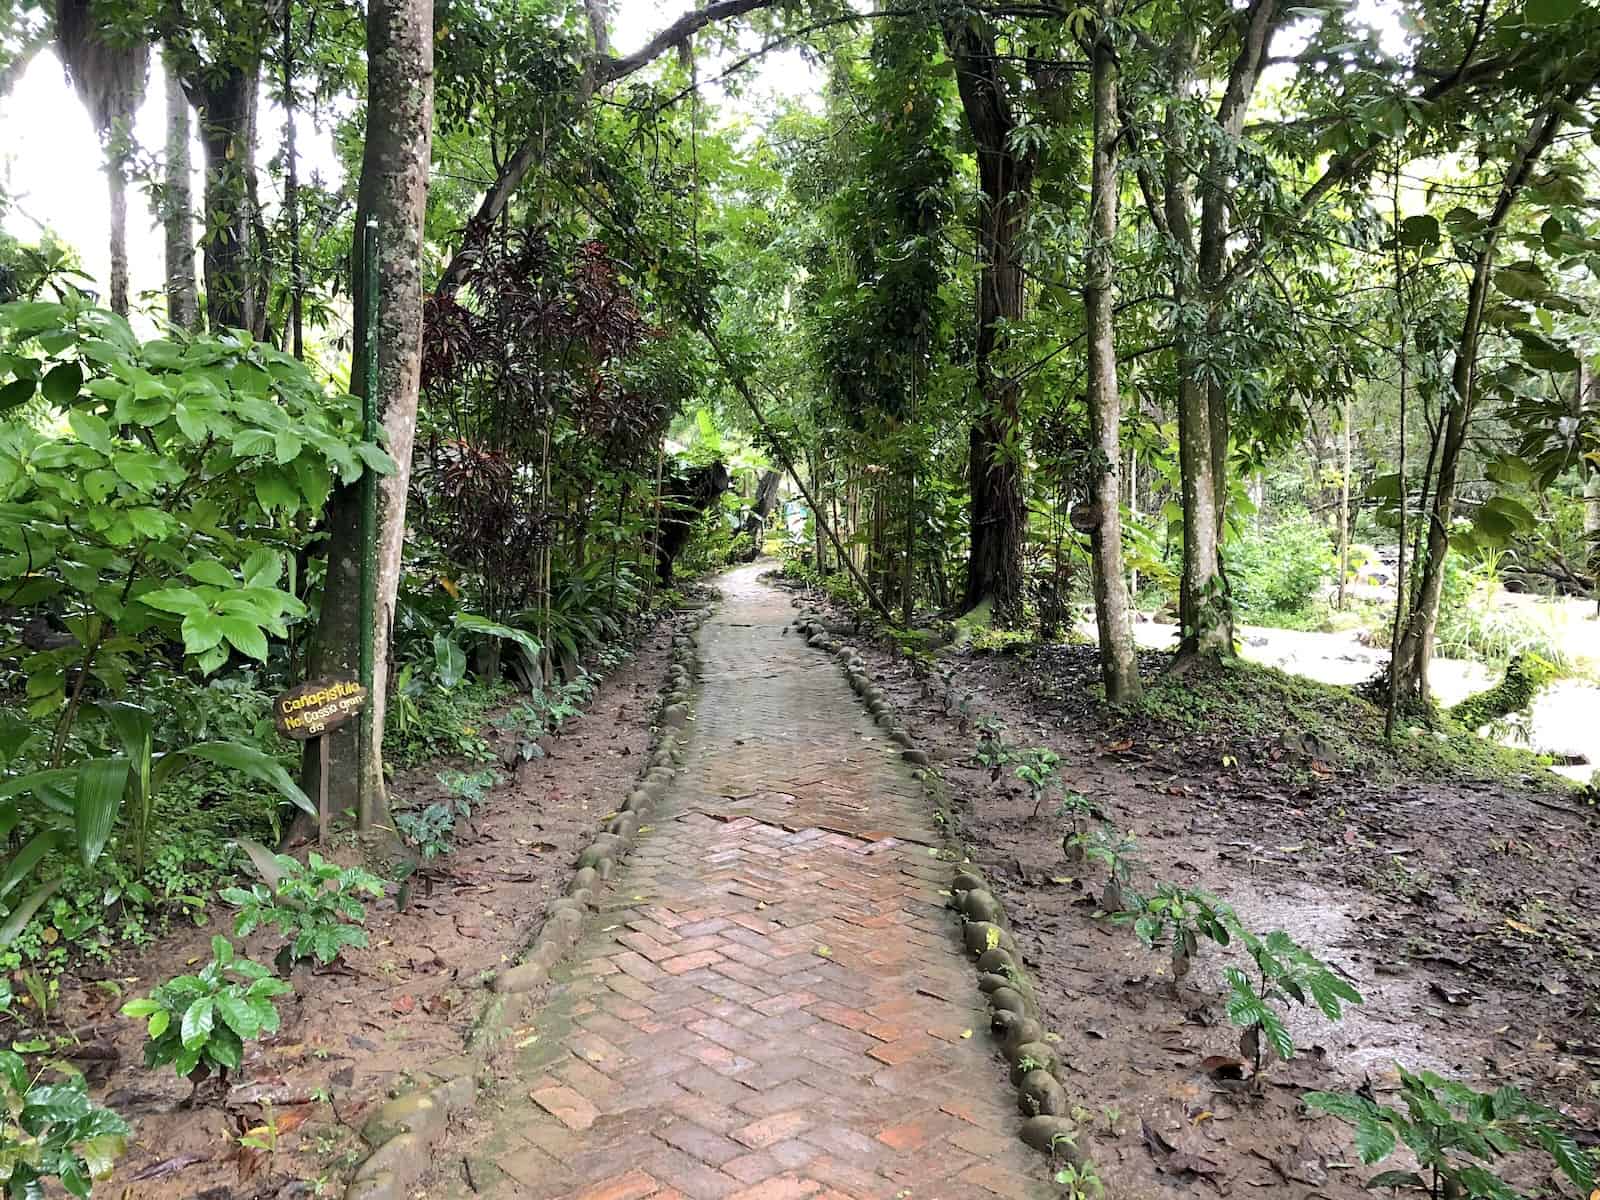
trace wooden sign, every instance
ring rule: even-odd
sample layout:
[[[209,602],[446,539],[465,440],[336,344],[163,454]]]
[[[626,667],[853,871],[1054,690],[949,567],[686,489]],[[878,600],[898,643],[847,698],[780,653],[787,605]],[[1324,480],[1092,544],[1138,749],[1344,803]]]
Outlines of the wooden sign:
[[[321,736],[341,726],[364,710],[367,700],[366,689],[353,679],[328,678],[307,682],[280,695],[274,703],[274,723],[280,734],[293,739],[304,740]]]

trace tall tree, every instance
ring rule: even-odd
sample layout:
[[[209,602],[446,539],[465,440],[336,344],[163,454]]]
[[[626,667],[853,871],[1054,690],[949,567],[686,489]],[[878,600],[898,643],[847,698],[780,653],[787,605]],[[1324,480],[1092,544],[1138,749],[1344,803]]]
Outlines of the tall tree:
[[[203,267],[207,324],[214,331],[235,326],[260,337],[266,332],[263,255],[256,201],[257,108],[263,57],[278,31],[281,0],[223,0],[215,4],[195,4],[185,0],[158,0],[151,32],[161,41],[197,115],[199,136],[204,158],[204,210]]]
[[[1130,623],[1130,606],[1123,559],[1121,507],[1121,401],[1118,377],[1114,318],[1115,250],[1119,203],[1118,146],[1123,133],[1118,113],[1118,55],[1113,33],[1116,14],[1115,0],[1098,0],[1091,40],[1092,156],[1088,239],[1085,256],[1084,306],[1088,356],[1088,406],[1093,457],[1092,516],[1093,584],[1102,676],[1109,702],[1126,703],[1142,694]]]
[[[196,287],[190,150],[191,128],[189,101],[169,58],[163,54],[167,137],[159,210],[164,233],[165,291],[169,322],[178,328],[192,330],[198,328],[200,315]]]
[[[141,39],[115,29],[97,0],[57,0],[55,19],[56,42],[62,62],[105,147],[110,219],[110,257],[109,300],[112,310],[126,317],[129,310],[129,273],[127,251],[127,166],[131,150],[131,121],[143,94],[149,59],[149,46]]]
[[[353,671],[366,615],[357,601],[363,551],[376,553],[377,611],[372,614],[377,679],[364,723],[371,733],[359,746],[354,724],[335,735],[330,750],[334,768],[328,783],[333,812],[356,809],[358,828],[368,830],[389,825],[382,765],[382,737],[387,695],[386,672],[395,601],[398,592],[421,372],[423,231],[432,143],[434,64],[433,0],[370,0],[367,22],[367,116],[359,187],[352,287],[356,331],[365,330],[369,312],[376,306],[377,398],[387,447],[397,469],[381,483],[376,548],[363,545],[359,490],[347,487],[336,493],[330,506],[327,568],[312,668],[314,675]],[[362,231],[370,217],[378,225],[377,295],[369,293]],[[359,335],[351,380],[363,392],[369,360]],[[317,757],[307,754],[305,774],[315,782]]]
[[[1027,284],[1021,257],[1021,242],[1038,164],[1037,141],[1019,148],[1015,135],[1020,126],[994,22],[980,12],[954,6],[945,14],[943,29],[948,52],[954,63],[959,94],[976,151],[980,200],[975,229],[979,261],[976,291],[976,379],[978,411],[969,434],[970,546],[963,609],[970,611],[990,603],[996,620],[1006,624],[1021,617],[1023,598],[1023,541],[1026,529],[1020,386],[997,362],[1005,347],[1006,327],[1023,319]]]

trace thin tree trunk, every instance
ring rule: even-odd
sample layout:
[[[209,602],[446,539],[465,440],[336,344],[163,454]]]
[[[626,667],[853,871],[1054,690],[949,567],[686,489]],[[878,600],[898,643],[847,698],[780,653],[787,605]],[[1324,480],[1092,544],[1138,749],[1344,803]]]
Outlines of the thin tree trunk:
[[[1570,87],[1563,95],[1550,98],[1531,119],[1527,134],[1508,167],[1495,207],[1481,233],[1452,372],[1449,408],[1440,449],[1438,473],[1428,517],[1428,529],[1415,604],[1409,616],[1391,669],[1395,677],[1395,702],[1403,706],[1426,705],[1429,695],[1428,670],[1434,645],[1455,501],[1461,452],[1465,446],[1476,399],[1477,360],[1483,317],[1500,235],[1539,158],[1555,138],[1574,105],[1598,82],[1592,77]]]
[[[127,194],[124,156],[113,151],[109,156],[106,168],[109,197],[110,241],[109,249],[110,259],[109,289],[111,310],[124,318],[129,315],[129,267],[127,247]]]
[[[370,0],[367,25],[368,119],[359,187],[353,269],[355,329],[362,330],[369,304],[376,304],[378,409],[396,471],[381,482],[379,501],[374,659],[376,672],[370,719],[373,735],[358,758],[354,723],[334,735],[335,764],[329,783],[335,812],[355,808],[359,791],[358,827],[365,831],[390,825],[382,769],[382,744],[390,638],[401,567],[407,495],[416,422],[422,346],[422,300],[420,271],[431,146],[434,69],[432,0]],[[316,674],[354,667],[364,614],[359,611],[361,546],[359,489],[346,486],[336,495],[330,514],[328,565],[318,636]],[[367,294],[362,231],[369,216],[379,223],[378,295]],[[359,338],[351,382],[363,388],[366,363]],[[307,754],[307,776],[315,776],[315,756]]]
[[[1121,401],[1117,371],[1114,323],[1115,243],[1117,231],[1119,186],[1117,145],[1120,133],[1117,117],[1118,68],[1110,29],[1114,0],[1100,0],[1092,56],[1093,125],[1090,212],[1084,294],[1088,342],[1088,403],[1091,439],[1099,466],[1093,482],[1094,527],[1092,532],[1093,584],[1102,674],[1108,701],[1117,705],[1137,699],[1142,693],[1131,631],[1128,593],[1123,563],[1121,511]]]
[[[1350,510],[1352,459],[1352,429],[1353,411],[1351,399],[1347,394],[1343,408],[1343,456],[1341,476],[1341,494],[1338,509],[1338,550],[1339,572],[1336,607],[1342,612],[1346,605],[1346,591],[1349,568],[1352,515]]]
[[[1584,545],[1582,559],[1586,572],[1597,581],[1592,593],[1600,610],[1600,470],[1587,463],[1584,485]],[[1593,416],[1600,410],[1600,376],[1585,359],[1580,365],[1578,398],[1581,412]]]
[[[296,108],[294,88],[295,56],[293,34],[294,0],[284,0],[283,11],[282,80],[284,116],[284,141],[285,175],[284,202],[290,248],[290,273],[289,282],[290,310],[288,346],[294,357],[301,360],[304,356],[302,262],[300,239],[301,221],[299,206],[298,159],[296,141]]]
[[[173,326],[186,330],[195,330],[200,322],[195,273],[195,254],[191,189],[190,124],[190,104],[169,57],[163,53],[167,133],[161,209],[165,254],[165,290],[168,318]]]

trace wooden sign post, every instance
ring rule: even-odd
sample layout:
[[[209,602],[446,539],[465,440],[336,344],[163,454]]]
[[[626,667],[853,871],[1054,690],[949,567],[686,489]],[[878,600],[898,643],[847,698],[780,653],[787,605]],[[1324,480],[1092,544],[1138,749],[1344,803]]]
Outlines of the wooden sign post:
[[[280,695],[273,706],[274,723],[279,733],[294,740],[317,739],[319,754],[318,792],[319,844],[325,843],[330,817],[328,802],[329,749],[326,734],[349,721],[366,709],[368,690],[353,679],[335,677],[309,681]]]

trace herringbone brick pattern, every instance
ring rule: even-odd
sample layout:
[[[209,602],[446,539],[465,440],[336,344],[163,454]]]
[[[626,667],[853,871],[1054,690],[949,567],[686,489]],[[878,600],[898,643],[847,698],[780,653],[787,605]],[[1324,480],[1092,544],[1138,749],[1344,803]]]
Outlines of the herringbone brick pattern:
[[[1014,1139],[1018,1119],[981,1027],[985,1012],[940,893],[949,869],[929,853],[935,839],[920,789],[856,703],[831,659],[780,633],[793,611],[786,596],[757,583],[751,567],[724,579],[726,601],[703,632],[705,683],[683,773],[627,862],[527,1037],[488,1137],[431,1193],[435,1196],[581,1200],[843,1200],[986,1200],[1051,1196],[1044,1161]]]

